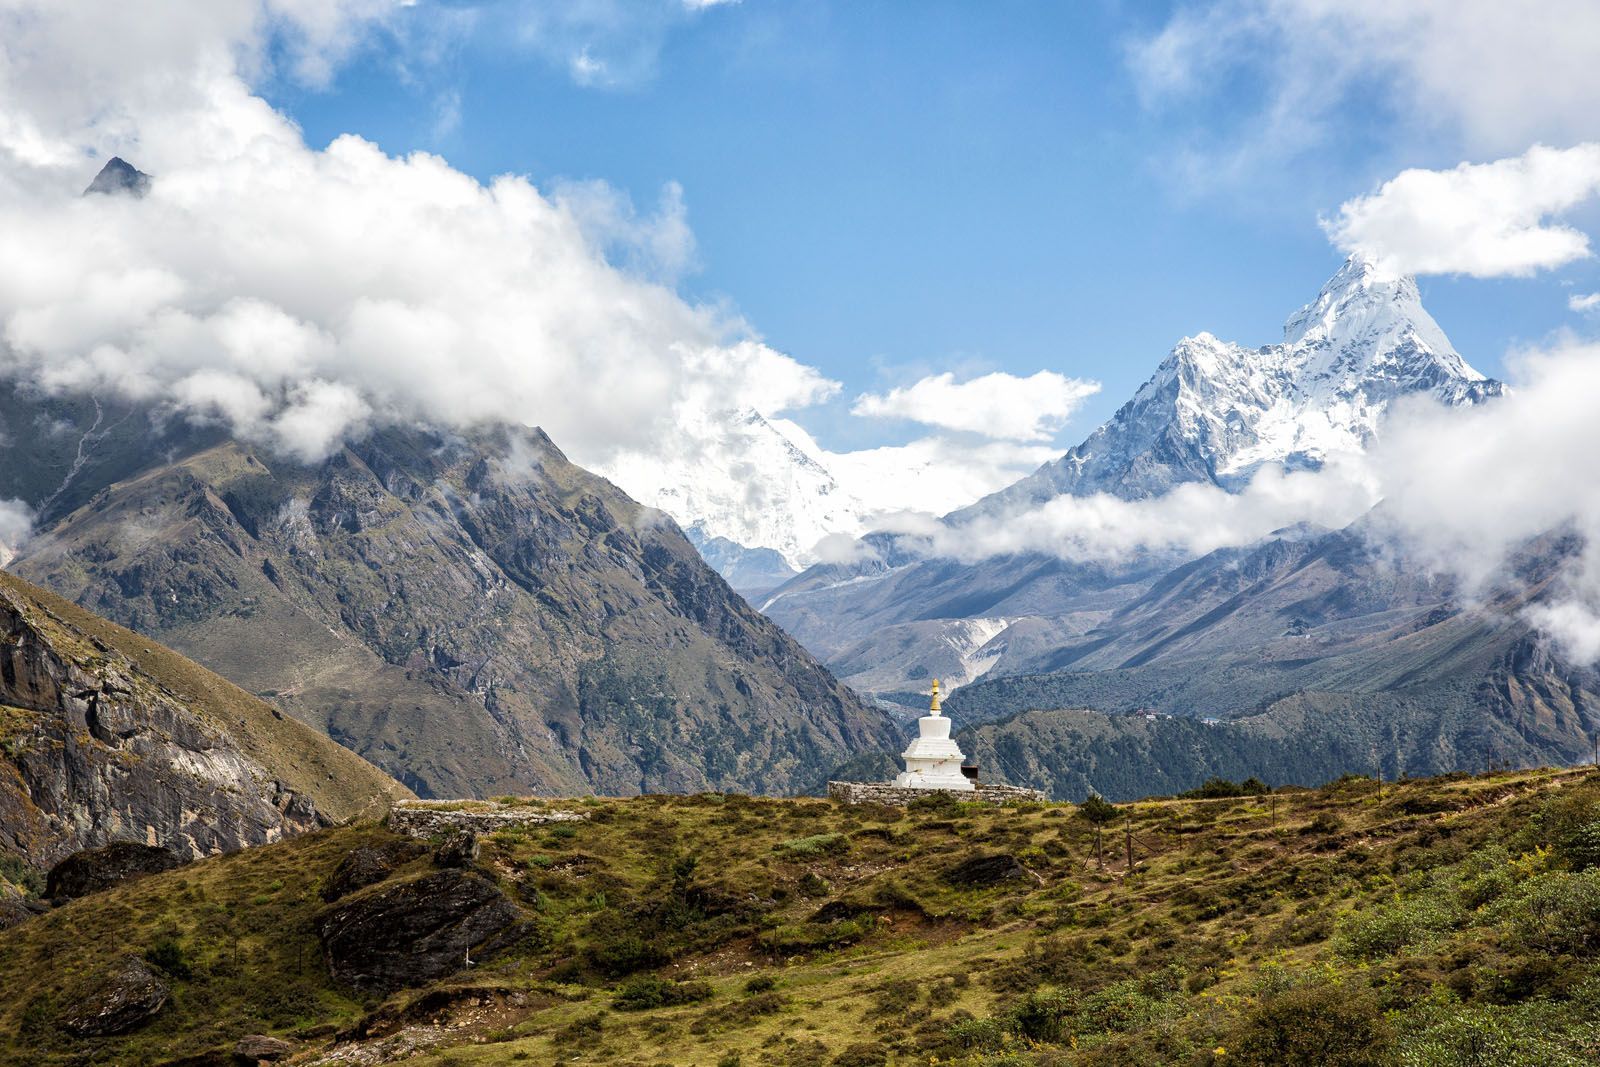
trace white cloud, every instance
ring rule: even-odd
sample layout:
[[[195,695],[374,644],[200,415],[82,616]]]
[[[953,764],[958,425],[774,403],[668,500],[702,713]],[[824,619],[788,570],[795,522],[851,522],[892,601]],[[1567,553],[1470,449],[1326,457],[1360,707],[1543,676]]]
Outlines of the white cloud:
[[[506,175],[484,186],[427,153],[396,160],[354,135],[316,150],[247,86],[243,74],[264,64],[269,42],[286,35],[297,69],[315,77],[357,45],[361,28],[392,13],[392,5],[352,0],[336,5],[242,0],[209,4],[192,20],[154,20],[110,0],[61,6],[0,0],[0,369],[50,388],[106,390],[224,419],[237,431],[309,460],[377,420],[423,420],[459,426],[500,419],[541,424],[579,459],[592,463],[620,447],[648,448],[672,432],[675,411],[701,398],[771,411],[813,403],[838,386],[758,341],[740,320],[680,298],[670,284],[692,259],[693,245],[677,187],[669,187],[657,212],[641,215],[615,191],[591,184],[543,191],[524,178]],[[157,176],[146,199],[77,196],[100,160],[115,151]]]
[[[1061,455],[1060,448],[998,440],[977,444],[940,435],[925,436],[904,444],[842,452],[824,450],[806,431],[791,421],[775,418],[774,425],[799,448],[828,470],[873,524],[887,516],[905,511],[937,515],[952,511],[1000,489]]]
[[[1360,252],[1398,272],[1410,274],[1462,273],[1480,277],[1523,275],[1563,265],[1590,255],[1588,236],[1550,219],[1600,193],[1600,144],[1589,143],[1562,150],[1535,145],[1522,155],[1482,164],[1465,163],[1444,172],[1410,168],[1384,183],[1375,193],[1343,203],[1336,218],[1323,221],[1331,240],[1345,252]]]
[[[851,413],[863,417],[902,419],[958,431],[973,433],[999,440],[1042,441],[1051,439],[1083,401],[1099,391],[1099,383],[1069,378],[1052,371],[1040,371],[1026,378],[996,371],[958,383],[951,372],[926,377],[909,386],[893,388],[886,394],[861,394],[855,402]]]
[[[1516,151],[1535,141],[1570,143],[1600,136],[1600,7],[1589,0],[1542,0],[1534,5],[1482,0],[1201,0],[1180,6],[1157,33],[1134,42],[1129,59],[1143,97],[1155,107],[1180,102],[1218,102],[1220,114],[1236,113],[1240,92],[1260,92],[1259,106],[1227,134],[1244,143],[1278,151],[1306,149],[1331,137],[1334,116],[1353,99],[1387,112],[1401,126],[1441,127],[1475,153]]]
[[[8,565],[15,552],[31,534],[34,517],[32,509],[23,501],[12,499],[0,499],[0,568]]]
[[[1570,295],[1567,303],[1570,311],[1581,313],[1600,312],[1600,291],[1595,293]]]

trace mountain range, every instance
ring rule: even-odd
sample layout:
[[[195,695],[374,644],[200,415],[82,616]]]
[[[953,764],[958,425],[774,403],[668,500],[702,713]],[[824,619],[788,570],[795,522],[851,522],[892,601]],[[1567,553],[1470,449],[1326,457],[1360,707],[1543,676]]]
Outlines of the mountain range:
[[[1235,490],[1266,463],[1290,469],[1318,467],[1332,454],[1363,449],[1375,436],[1385,411],[1397,398],[1424,395],[1448,405],[1474,404],[1498,395],[1504,388],[1467,365],[1423,307],[1413,279],[1387,276],[1370,263],[1353,256],[1311,302],[1288,318],[1281,344],[1250,349],[1202,334],[1180,341],[1136,394],[1081,444],[1022,480],[944,518],[956,531],[981,519],[996,523],[1062,496],[1105,494],[1132,501],[1161,495],[1179,485],[1201,483]],[[997,556],[973,564],[912,555],[886,556],[882,537],[866,540],[858,563],[815,566],[766,597],[763,608],[859,689],[880,693],[920,687],[933,674],[958,687],[990,673],[1016,673],[1080,638],[1113,611],[1135,600],[1185,559],[1169,551],[1138,552],[1117,560],[1066,559],[1043,553]]]
[[[573,464],[539,431],[498,427],[473,435],[395,428],[378,430],[318,463],[304,466],[156,409],[77,396],[51,397],[15,385],[0,390],[0,415],[9,427],[33,427],[0,448],[0,497],[18,497],[36,510],[37,528],[9,569],[138,632],[151,635],[324,731],[425,795],[481,795],[514,791],[622,793],[726,788],[789,793],[819,787],[830,769],[858,751],[896,745],[888,719],[843,687],[793,640],[746,604],[703,561],[672,520]]]
[[[1564,662],[1525,620],[1528,608],[1549,596],[1557,567],[1573,547],[1558,532],[1525,547],[1522,563],[1490,597],[1470,600],[1392,535],[1382,506],[1343,530],[1297,525],[1256,542],[1191,558],[1175,549],[1144,550],[1109,560],[1021,552],[969,561],[918,554],[916,541],[876,534],[861,541],[857,562],[814,566],[765,598],[764,609],[850,683],[908,719],[932,676],[958,691],[948,704],[970,750],[1009,780],[1070,795],[1135,796],[1166,786],[1183,789],[1210,775],[1269,774],[1282,781],[1317,781],[1359,765],[1392,774],[1429,773],[1488,763],[1569,762],[1583,757],[1599,724],[1596,673]],[[1064,495],[1144,500],[1192,483],[1238,491],[1261,468],[1311,469],[1372,444],[1395,401],[1422,397],[1450,407],[1493,402],[1505,389],[1467,365],[1423,307],[1415,283],[1354,257],[1285,325],[1283,342],[1253,350],[1202,334],[1179,342],[1130,401],[1078,446],[1023,480],[941,520],[953,531],[981,522],[997,525]]]

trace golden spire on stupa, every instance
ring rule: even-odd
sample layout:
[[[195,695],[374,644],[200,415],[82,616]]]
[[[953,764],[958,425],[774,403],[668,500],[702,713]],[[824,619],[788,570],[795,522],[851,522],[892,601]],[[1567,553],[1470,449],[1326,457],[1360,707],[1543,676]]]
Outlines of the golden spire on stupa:
[[[935,678],[932,684],[932,697],[930,714],[938,716],[941,712],[941,708],[939,692],[939,680]]]

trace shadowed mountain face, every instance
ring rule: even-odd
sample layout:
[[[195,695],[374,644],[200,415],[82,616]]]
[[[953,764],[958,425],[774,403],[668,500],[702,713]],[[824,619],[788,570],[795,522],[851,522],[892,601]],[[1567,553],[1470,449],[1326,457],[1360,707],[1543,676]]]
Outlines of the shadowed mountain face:
[[[1600,726],[1600,674],[1563,663],[1520,617],[1521,608],[1547,595],[1559,563],[1574,547],[1558,535],[1531,544],[1504,588],[1482,602],[1463,606],[1450,582],[1370,536],[1365,523],[1321,536],[1299,531],[1249,548],[1218,551],[1176,570],[1076,639],[1031,660],[1017,675],[983,681],[955,694],[947,704],[953,719],[970,728],[970,750],[1008,780],[1078,797],[1092,789],[1114,797],[1188,788],[1213,775],[1238,778],[1253,774],[1272,782],[1318,783],[1346,771],[1419,775],[1490,764],[1519,766],[1583,761]]]
[[[152,180],[150,176],[140,171],[119,157],[112,157],[85,190],[85,194],[117,194],[143,197],[148,192]]]
[[[56,454],[75,457],[83,441],[90,458],[64,486],[0,459],[0,492],[41,504],[41,528],[11,567],[97,611],[160,639],[312,723],[424,794],[451,795],[527,791],[689,791],[718,788],[797,793],[821,785],[830,769],[860,750],[894,746],[890,725],[710,571],[671,520],[567,461],[541,432],[504,430],[468,437],[385,429],[309,468],[177,423],[161,427],[140,411],[126,415],[153,428],[137,473],[130,461],[106,462],[93,483],[82,480],[101,450],[88,430],[101,407],[50,401],[51,417],[71,427],[58,433]],[[63,515],[66,499],[83,501]]]

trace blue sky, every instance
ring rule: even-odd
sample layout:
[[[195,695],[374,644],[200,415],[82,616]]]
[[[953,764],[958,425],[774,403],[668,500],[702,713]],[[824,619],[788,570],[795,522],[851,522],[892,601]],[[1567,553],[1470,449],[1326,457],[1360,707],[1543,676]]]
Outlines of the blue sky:
[[[1326,94],[1315,132],[1253,139],[1282,84],[1249,62],[1215,73],[1202,91],[1153,99],[1129,55],[1173,21],[1174,8],[1156,3],[922,3],[747,0],[617,25],[603,17],[522,43],[493,15],[451,35],[422,20],[357,55],[324,89],[268,84],[265,95],[299,122],[313,147],[353,130],[394,154],[427,149],[480,179],[515,171],[542,185],[565,179],[604,179],[648,211],[670,182],[680,185],[697,246],[696,268],[679,285],[691,299],[725,299],[771,344],[846,384],[841,400],[801,418],[831,448],[857,447],[912,434],[912,429],[845,417],[850,397],[942,371],[1031,373],[1044,367],[1105,384],[1059,436],[1069,445],[1121,404],[1179,336],[1201,330],[1250,344],[1274,341],[1286,313],[1310,297],[1341,260],[1317,221],[1401,170],[1492,158],[1497,147],[1452,125],[1402,120],[1383,74],[1348,79]],[[1485,373],[1501,373],[1503,352],[1584,323],[1566,310],[1566,293],[1598,287],[1592,260],[1527,279],[1423,278],[1424,299],[1461,351]],[[580,84],[571,60],[578,53],[614,68],[614,84]],[[419,59],[419,38],[441,54]]]

